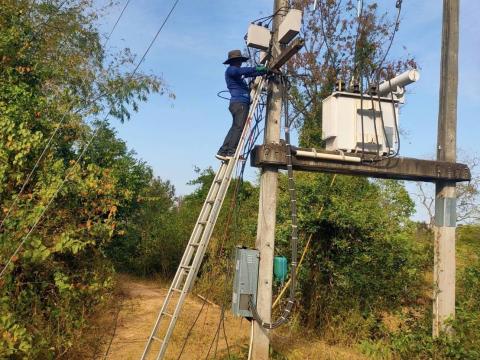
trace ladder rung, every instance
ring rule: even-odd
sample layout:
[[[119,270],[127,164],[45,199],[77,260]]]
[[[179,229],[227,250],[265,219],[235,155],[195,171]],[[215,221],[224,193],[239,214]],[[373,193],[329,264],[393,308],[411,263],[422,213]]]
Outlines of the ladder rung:
[[[215,200],[207,200],[207,204],[214,204]]]
[[[180,268],[187,270],[191,270],[192,266],[189,266],[183,265],[179,267],[182,267]]]
[[[202,225],[206,225],[207,223],[207,221],[199,221],[199,224]]]
[[[175,292],[177,292],[182,293],[183,291],[183,290],[176,288],[172,288],[171,290]]]
[[[224,180],[222,179],[224,178],[215,180],[215,183],[220,183]]]
[[[201,244],[198,243],[189,243],[189,246],[197,247]]]
[[[160,342],[163,342],[164,340],[156,336],[152,336],[152,339]]]
[[[166,312],[162,312],[162,314],[170,317],[173,318],[173,315]]]

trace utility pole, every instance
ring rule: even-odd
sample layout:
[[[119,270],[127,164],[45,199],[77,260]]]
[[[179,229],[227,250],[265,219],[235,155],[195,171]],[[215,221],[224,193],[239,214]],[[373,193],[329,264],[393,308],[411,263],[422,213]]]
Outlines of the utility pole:
[[[438,181],[436,185],[434,241],[434,285],[433,324],[433,336],[437,337],[442,331],[450,331],[445,324],[446,319],[455,315],[455,274],[456,270],[455,253],[456,218],[456,183],[449,181]],[[458,66],[459,22],[459,0],[443,0],[443,12],[440,91],[438,125],[437,154],[437,160],[455,163],[456,159],[456,134],[457,112]]]
[[[256,247],[260,253],[259,272],[257,294],[257,312],[265,322],[271,322],[272,300],[273,265],[277,199],[278,177],[278,168],[267,166],[262,168],[260,180],[260,195]],[[280,136],[282,98],[282,86],[279,82],[271,81],[269,85],[267,103],[267,111],[264,144],[279,143]],[[259,360],[267,360],[269,356],[269,331],[263,328],[258,322],[254,322],[253,327],[252,352],[252,359]],[[288,7],[288,0],[274,0],[274,6],[273,33],[272,56],[274,60],[280,53],[281,49],[278,40],[278,28],[284,16],[280,9]]]

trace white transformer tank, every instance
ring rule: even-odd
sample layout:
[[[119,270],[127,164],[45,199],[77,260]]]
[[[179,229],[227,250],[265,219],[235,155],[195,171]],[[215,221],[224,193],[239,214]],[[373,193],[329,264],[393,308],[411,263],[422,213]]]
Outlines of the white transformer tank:
[[[333,93],[322,102],[322,138],[326,141],[326,151],[363,152],[386,155],[394,151],[398,145],[395,122],[399,122],[399,101],[388,97],[380,97],[380,102],[375,94],[373,98],[373,109],[371,96],[364,94],[362,107],[362,96],[356,93],[340,92]],[[362,116],[363,118],[363,144],[362,146]]]

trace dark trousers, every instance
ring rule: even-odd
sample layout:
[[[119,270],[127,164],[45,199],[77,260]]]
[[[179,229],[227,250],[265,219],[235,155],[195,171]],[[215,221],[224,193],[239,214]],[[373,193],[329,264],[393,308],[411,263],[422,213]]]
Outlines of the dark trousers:
[[[232,125],[226,136],[223,144],[220,148],[218,152],[219,155],[230,156],[234,154],[235,152],[245,125],[249,110],[249,104],[236,102],[238,103],[230,103],[229,109],[232,115],[233,120]]]

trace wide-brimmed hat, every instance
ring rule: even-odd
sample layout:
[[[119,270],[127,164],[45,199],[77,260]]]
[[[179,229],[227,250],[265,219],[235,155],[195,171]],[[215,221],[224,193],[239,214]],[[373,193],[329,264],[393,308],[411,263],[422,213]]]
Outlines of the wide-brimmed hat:
[[[222,64],[229,64],[233,61],[238,60],[236,61],[240,60],[243,62],[247,61],[249,58],[242,55],[241,51],[239,50],[232,50],[228,52],[228,59]]]

